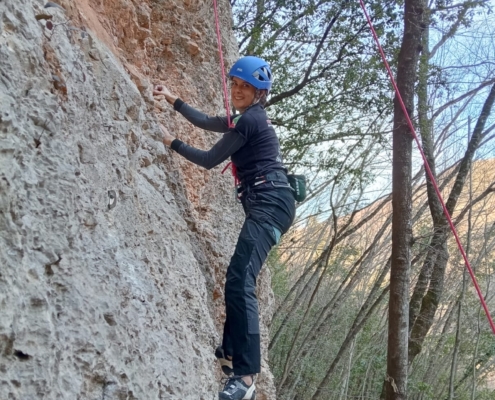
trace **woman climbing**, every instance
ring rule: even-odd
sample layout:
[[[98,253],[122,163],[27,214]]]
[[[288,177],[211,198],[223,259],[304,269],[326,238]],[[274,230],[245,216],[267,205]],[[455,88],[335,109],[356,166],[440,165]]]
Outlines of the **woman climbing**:
[[[230,70],[231,102],[239,114],[234,116],[230,128],[227,117],[210,117],[196,110],[171,93],[163,86],[159,85],[154,88],[153,95],[164,95],[165,99],[192,124],[206,130],[225,133],[221,139],[208,151],[199,150],[186,144],[164,131],[163,143],[190,161],[208,169],[215,167],[230,157],[239,182],[238,192],[245,214],[245,220],[226,274],[225,293],[226,315],[222,345],[217,348],[215,354],[219,360],[225,373],[231,374],[223,390],[219,394],[219,399],[238,400],[255,398],[254,376],[260,372],[261,363],[258,306],[255,290],[257,277],[270,250],[290,227],[295,215],[295,201],[280,154],[279,142],[273,127],[267,117],[264,107],[273,80],[268,64],[260,58],[247,56],[238,60]]]

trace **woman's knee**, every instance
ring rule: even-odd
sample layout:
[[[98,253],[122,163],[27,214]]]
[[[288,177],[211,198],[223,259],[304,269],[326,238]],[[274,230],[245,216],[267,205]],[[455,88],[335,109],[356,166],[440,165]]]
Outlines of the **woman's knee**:
[[[244,280],[236,279],[227,279],[225,285],[225,298],[227,302],[232,301],[243,298],[245,294],[245,284]]]

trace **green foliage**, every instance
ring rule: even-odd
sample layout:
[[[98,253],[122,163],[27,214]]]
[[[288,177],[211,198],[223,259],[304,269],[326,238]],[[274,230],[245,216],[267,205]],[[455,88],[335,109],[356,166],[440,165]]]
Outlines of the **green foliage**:
[[[387,315],[386,296],[381,297],[374,309],[369,309],[389,285],[386,277],[379,281],[377,292],[371,293],[374,283],[386,268],[390,250],[390,232],[388,227],[383,237],[372,244],[369,255],[361,258],[391,211],[389,204],[366,225],[334,245],[324,269],[313,265],[292,295],[287,296],[307,267],[324,252],[334,235],[343,234],[373,210],[379,202],[365,208],[370,202],[364,193],[375,178],[373,167],[380,157],[391,149],[391,134],[387,131],[392,113],[392,92],[358,2],[319,0],[235,0],[234,5],[235,32],[239,40],[241,53],[258,55],[270,62],[276,78],[268,109],[271,119],[278,127],[285,161],[290,168],[311,172],[312,186],[320,189],[314,210],[307,212],[306,229],[298,232],[294,242],[283,243],[271,253],[268,261],[278,308],[272,326],[272,335],[279,334],[270,351],[270,364],[278,383],[287,375],[278,392],[283,400],[310,399],[332,365],[332,371],[324,389],[326,399],[363,398],[379,399],[386,371]],[[423,349],[410,368],[408,398],[421,400],[447,398],[452,360],[455,346],[458,300],[462,305],[456,376],[454,380],[456,399],[470,399],[474,384],[477,399],[493,398],[493,391],[487,390],[486,381],[495,371],[493,338],[486,328],[475,291],[467,290],[461,301],[462,277],[462,259],[451,256],[446,272],[445,291],[435,321],[422,345]],[[456,66],[445,68],[447,57],[438,50],[439,56],[425,62],[426,87],[418,88],[418,95],[434,93],[424,104],[428,115],[459,94],[460,83],[465,80],[465,70]],[[401,38],[402,3],[372,1],[365,2],[393,70]],[[418,182],[413,207],[420,214],[413,227],[415,241],[412,247],[412,258],[416,259],[411,275],[413,284],[431,246],[432,222],[427,208],[418,211],[427,200],[422,185]],[[469,13],[460,14],[464,4],[447,0],[437,2],[429,25],[438,40],[449,32],[461,15],[463,27],[469,26],[473,18]],[[444,156],[442,141],[461,106],[445,107],[446,113],[432,122],[433,139],[439,143],[435,151]],[[488,218],[471,237],[471,254],[493,254],[493,249],[486,250],[494,231],[486,231]],[[476,272],[481,288],[488,290],[495,268],[493,257],[486,255],[477,261]],[[493,62],[474,59],[475,75],[493,77]],[[450,166],[458,160],[459,153],[448,153]],[[458,254],[454,242],[448,241],[449,254]],[[452,141],[465,140],[465,130],[460,129],[461,136],[452,135]],[[364,267],[355,275],[349,274],[355,264]],[[350,335],[355,323],[364,319],[354,335]],[[284,370],[289,355],[293,358],[288,371]],[[359,319],[360,311],[369,299],[365,312]],[[351,290],[338,297],[347,284]],[[445,168],[437,162],[437,173]]]
[[[280,258],[278,247],[274,247],[269,254],[266,263],[267,267],[271,269],[272,277],[271,286],[273,291],[276,298],[282,298],[286,296],[290,288],[289,279],[289,273],[286,269],[284,264]]]
[[[342,169],[342,165],[351,161],[344,156],[352,151],[357,153],[371,141],[381,146],[388,139],[381,126],[384,117],[390,113],[392,107],[390,86],[358,2],[320,0],[273,0],[259,1],[239,0],[234,3],[235,32],[239,40],[241,53],[261,56],[269,62],[276,76],[268,108],[273,123],[278,125],[284,157],[291,169],[334,172]],[[393,65],[399,46],[401,7],[397,2],[374,1],[368,4],[376,28],[381,36],[388,56]],[[361,172],[346,167],[340,172],[348,174],[357,174]]]
[[[435,399],[432,385],[424,382],[415,382],[409,386],[412,392],[417,393],[422,395],[422,399],[427,400],[433,400]]]

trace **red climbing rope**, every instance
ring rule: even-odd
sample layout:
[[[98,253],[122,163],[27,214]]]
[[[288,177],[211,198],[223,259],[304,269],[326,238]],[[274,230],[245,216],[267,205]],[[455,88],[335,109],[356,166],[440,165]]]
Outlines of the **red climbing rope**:
[[[224,65],[221,35],[220,28],[219,17],[217,4],[217,0],[213,0],[215,19],[217,39],[218,49],[220,61],[220,68],[222,76],[222,82],[224,101],[226,112],[228,126],[231,127],[230,111],[229,107],[228,94]],[[230,165],[232,173],[234,177],[236,187],[239,183],[239,180],[237,176],[236,166],[230,161],[222,171],[222,175]]]
[[[223,94],[224,98],[224,103],[226,111],[228,125],[229,127],[231,123],[230,118],[229,104],[228,97],[228,91],[226,81],[226,77],[224,67],[222,44],[219,19],[217,4],[217,0],[213,0],[215,19],[217,39],[218,49],[220,60],[220,66],[222,77]]]
[[[373,35],[395,91],[396,95],[406,119],[409,127],[423,159],[425,168],[441,204],[445,215],[452,231],[467,268],[477,292],[493,333],[495,334],[495,326],[483,295],[479,286],[472,268],[462,245],[455,227],[448,212],[437,184],[424,153],[412,122],[409,116],[405,105],[403,101],[396,83],[377,35],[367,11],[363,0],[359,0]]]

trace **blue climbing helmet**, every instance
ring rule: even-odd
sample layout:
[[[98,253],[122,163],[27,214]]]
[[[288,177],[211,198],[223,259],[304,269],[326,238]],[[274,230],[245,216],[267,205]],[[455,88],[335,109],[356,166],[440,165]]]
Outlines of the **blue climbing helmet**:
[[[270,90],[272,83],[272,74],[268,63],[262,59],[254,56],[246,56],[241,58],[234,64],[230,70],[229,75],[230,78],[235,77],[239,78],[249,83],[257,89],[264,90]]]

